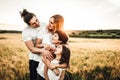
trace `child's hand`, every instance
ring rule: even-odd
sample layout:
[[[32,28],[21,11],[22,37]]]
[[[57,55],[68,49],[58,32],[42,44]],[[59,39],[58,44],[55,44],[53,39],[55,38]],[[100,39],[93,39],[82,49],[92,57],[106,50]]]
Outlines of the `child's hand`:
[[[58,69],[53,69],[53,71],[56,75],[57,77],[60,73],[60,71]]]
[[[56,68],[55,64],[50,64],[48,67],[51,69],[55,69]]]
[[[53,42],[51,43],[56,44],[60,44],[61,42],[61,41],[56,39],[51,41]]]

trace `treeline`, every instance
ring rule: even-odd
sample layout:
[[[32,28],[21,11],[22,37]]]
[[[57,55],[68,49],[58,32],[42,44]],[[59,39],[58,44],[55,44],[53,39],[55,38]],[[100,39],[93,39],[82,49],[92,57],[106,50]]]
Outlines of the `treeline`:
[[[79,31],[75,32],[75,31],[70,33],[69,35],[70,37],[74,37],[87,38],[120,38],[120,30],[87,30],[85,31],[81,31],[77,32]]]
[[[120,30],[82,30],[84,31],[80,30],[66,30],[66,34],[67,32],[70,37],[74,37],[87,38],[107,38],[120,39]],[[22,31],[10,30],[0,30],[0,33],[22,33]]]
[[[0,30],[0,33],[21,33],[22,31],[10,30]]]

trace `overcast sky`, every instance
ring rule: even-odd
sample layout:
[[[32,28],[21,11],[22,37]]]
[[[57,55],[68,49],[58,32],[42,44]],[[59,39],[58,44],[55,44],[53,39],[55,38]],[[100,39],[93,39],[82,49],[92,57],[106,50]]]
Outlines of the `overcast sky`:
[[[56,14],[62,14],[65,20],[65,26],[64,24],[65,29],[70,29],[85,30],[89,30],[106,29],[120,29],[120,0],[0,0],[0,24],[14,24],[19,26],[19,28],[24,28],[23,26],[25,25],[19,14],[19,10],[20,11],[24,8],[26,8],[28,11],[33,12],[36,14],[41,22],[46,22],[47,24],[49,19],[52,15]],[[10,28],[13,26],[10,26],[6,28]],[[2,27],[1,25],[0,27]],[[16,28],[18,28],[17,26]]]

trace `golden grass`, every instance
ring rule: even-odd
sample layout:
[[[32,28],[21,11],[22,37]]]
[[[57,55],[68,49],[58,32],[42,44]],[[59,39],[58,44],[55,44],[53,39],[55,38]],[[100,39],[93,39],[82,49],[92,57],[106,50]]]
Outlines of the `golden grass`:
[[[24,79],[26,74],[29,73],[28,70],[28,62],[27,49],[21,39],[21,34],[0,34],[0,37],[4,37],[4,39],[0,39],[0,80],[22,80]]]
[[[77,38],[70,38],[70,46],[71,52],[70,65],[70,69],[67,70],[71,73],[72,73],[72,80],[81,80],[79,79],[88,80],[116,80],[120,79],[120,43],[120,39],[95,39]],[[0,34],[0,80],[28,80],[29,74],[28,57],[27,53],[27,49],[23,42],[22,43],[21,34]],[[109,74],[109,78],[108,76]]]

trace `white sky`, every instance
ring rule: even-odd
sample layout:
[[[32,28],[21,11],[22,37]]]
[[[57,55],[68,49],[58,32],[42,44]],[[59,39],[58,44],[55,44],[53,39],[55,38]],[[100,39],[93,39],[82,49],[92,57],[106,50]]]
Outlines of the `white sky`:
[[[24,23],[19,14],[19,11],[23,10],[23,8],[26,8],[28,11],[33,12],[36,14],[41,22],[45,22],[48,23],[49,18],[53,15],[58,13],[59,14],[63,15],[63,16],[65,20],[65,26],[64,24],[65,29],[82,30],[89,30],[106,29],[120,29],[120,0],[0,0],[0,24],[14,24],[20,26],[15,28],[20,29],[22,29],[25,24]],[[12,27],[13,26],[9,26],[8,29]],[[2,27],[1,25],[0,27]]]

